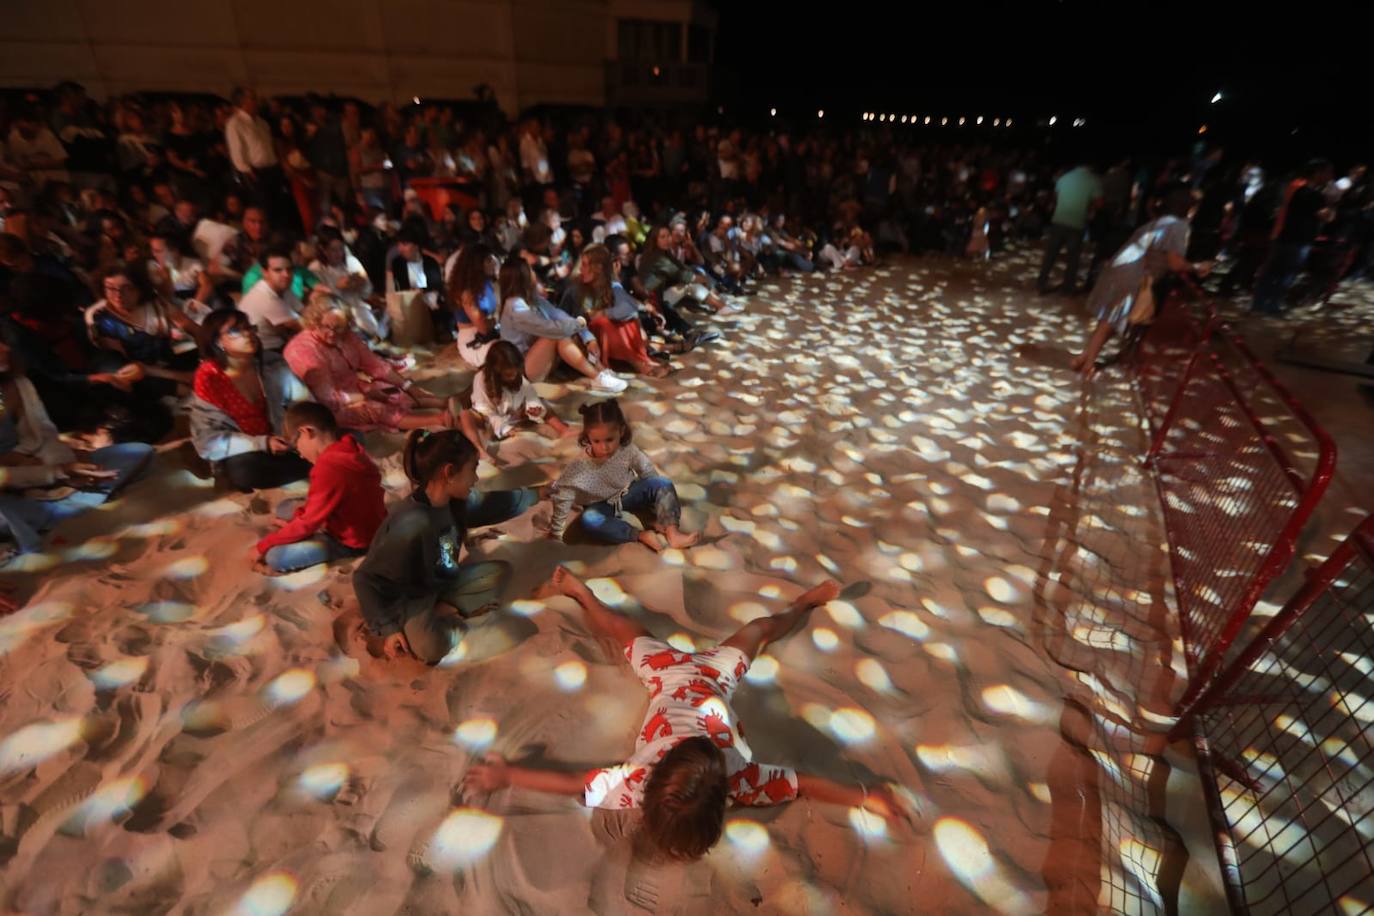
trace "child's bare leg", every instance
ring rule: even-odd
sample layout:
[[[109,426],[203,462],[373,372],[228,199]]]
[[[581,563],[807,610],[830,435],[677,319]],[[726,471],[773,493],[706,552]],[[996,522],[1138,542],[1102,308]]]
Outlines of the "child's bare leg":
[[[1070,365],[1071,369],[1088,374],[1094,365],[1101,350],[1112,333],[1112,326],[1106,321],[1099,321],[1084,351],[1073,359]]]
[[[822,583],[805,592],[792,601],[786,609],[775,615],[751,621],[720,644],[742,650],[751,660],[768,645],[788,635],[803,623],[813,609],[832,600],[840,593],[840,585],[832,580]]]
[[[562,595],[573,599],[582,608],[587,627],[598,635],[610,638],[622,645],[627,645],[637,638],[651,635],[641,624],[617,613],[602,603],[585,583],[569,570],[560,565],[555,570],[549,581],[536,592],[536,597],[550,597],[554,595]]]

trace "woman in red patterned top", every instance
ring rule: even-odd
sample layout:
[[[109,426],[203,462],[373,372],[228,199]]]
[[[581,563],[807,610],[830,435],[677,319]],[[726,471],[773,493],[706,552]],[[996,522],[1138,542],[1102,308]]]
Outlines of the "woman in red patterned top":
[[[235,488],[244,491],[277,487],[307,477],[311,466],[294,453],[290,445],[278,435],[284,411],[289,371],[282,362],[274,368],[265,367],[260,358],[260,345],[250,319],[241,312],[231,310],[212,313],[203,323],[202,360],[194,376],[190,417],[192,439],[198,454]]]

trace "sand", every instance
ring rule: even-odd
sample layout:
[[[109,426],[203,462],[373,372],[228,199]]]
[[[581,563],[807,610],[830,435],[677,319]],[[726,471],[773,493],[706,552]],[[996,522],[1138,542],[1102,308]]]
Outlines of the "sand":
[[[509,560],[516,569],[507,607],[475,627],[440,668],[371,659],[357,640],[348,563],[271,580],[250,573],[248,550],[289,490],[246,496],[218,491],[186,470],[176,448],[118,503],[69,524],[54,548],[11,577],[29,604],[0,622],[0,906],[29,913],[905,913],[1164,912],[1167,900],[1189,913],[1224,912],[1191,761],[1160,739],[1181,673],[1155,492],[1131,459],[1143,445],[1125,381],[1108,371],[1087,391],[1065,366],[1089,325],[1070,301],[1027,295],[1036,255],[1028,251],[983,264],[903,260],[843,275],[769,282],[719,342],[679,361],[683,369],[663,382],[634,381],[624,400],[638,442],[679,485],[687,528],[705,531],[704,545],[684,552],[553,544],[535,537],[548,503],[498,527],[475,555]],[[471,760],[486,753],[574,769],[618,761],[629,751],[647,698],[617,652],[588,635],[571,600],[524,600],[560,561],[589,578],[601,598],[681,647],[708,645],[828,575],[849,589],[755,663],[735,702],[757,756],[846,782],[895,781],[919,811],[914,829],[858,810],[808,802],[729,813],[724,840],[692,866],[652,867],[636,857],[632,822],[515,789],[464,801],[452,791]],[[524,432],[502,446],[505,469],[483,464],[482,488],[551,480],[577,447]],[[392,435],[368,439],[394,497],[404,492]],[[565,418],[586,394],[575,385],[540,387]],[[448,391],[465,383],[441,361],[424,371]]]

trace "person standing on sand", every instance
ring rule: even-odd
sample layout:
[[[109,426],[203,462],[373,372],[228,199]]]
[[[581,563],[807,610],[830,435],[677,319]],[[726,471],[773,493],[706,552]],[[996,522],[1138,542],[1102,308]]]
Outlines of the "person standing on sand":
[[[1103,198],[1102,182],[1088,164],[1081,164],[1060,176],[1055,185],[1055,207],[1046,241],[1043,259],[1037,283],[1040,294],[1046,295],[1057,290],[1067,293],[1076,293],[1077,276],[1084,234],[1090,218]],[[1065,276],[1061,286],[1054,288],[1049,287],[1049,277],[1061,250],[1067,246],[1067,259]]]
[[[580,797],[586,806],[616,810],[643,809],[642,835],[661,856],[686,862],[703,857],[722,835],[726,806],[769,806],[787,803],[801,797],[866,809],[882,817],[913,823],[907,802],[892,785],[846,786],[784,767],[755,762],[729,700],[755,658],[767,646],[800,628],[813,610],[838,596],[839,584],[828,581],[798,596],[782,613],[752,621],[715,647],[696,653],[681,652],[651,635],[644,627],[604,606],[581,580],[561,565],[537,597],[566,596],[577,602],[592,633],[622,644],[627,660],[651,696],[633,756],[624,764],[578,772],[554,771],[511,764],[494,754],[469,768],[459,788],[464,799],[512,786],[554,794]]]
[[[1169,192],[1164,201],[1163,215],[1141,227],[1111,260],[1096,282],[1089,297],[1088,305],[1097,315],[1098,323],[1084,351],[1072,359],[1071,368],[1089,378],[1094,373],[1098,354],[1113,332],[1124,335],[1129,328],[1131,313],[1145,281],[1153,283],[1169,272],[1192,272],[1204,276],[1211,270],[1212,262],[1189,263],[1184,256],[1188,246],[1188,216],[1193,202],[1189,188],[1180,186]]]

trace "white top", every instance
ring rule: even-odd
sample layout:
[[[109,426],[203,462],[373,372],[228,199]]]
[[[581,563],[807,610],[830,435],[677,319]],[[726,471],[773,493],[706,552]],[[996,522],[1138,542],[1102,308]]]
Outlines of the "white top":
[[[520,155],[522,167],[531,175],[534,182],[541,184],[547,184],[552,183],[553,177],[548,161],[547,151],[541,139],[527,133],[520,138]]]
[[[276,326],[299,320],[304,306],[289,289],[284,296],[278,295],[262,278],[240,300],[238,308],[250,318],[256,328],[263,350],[281,351],[290,335],[278,330]]]
[[[268,123],[260,117],[250,115],[241,109],[237,109],[226,123],[225,131],[227,148],[234,167],[238,172],[246,172],[253,169],[277,165],[278,161]]]
[[[487,420],[496,436],[501,439],[516,424],[526,419],[538,422],[544,419],[546,412],[544,405],[531,383],[522,377],[520,387],[513,391],[509,390],[503,391],[497,402],[492,402],[487,393],[484,371],[479,370],[473,379],[472,398],[473,410]]]

